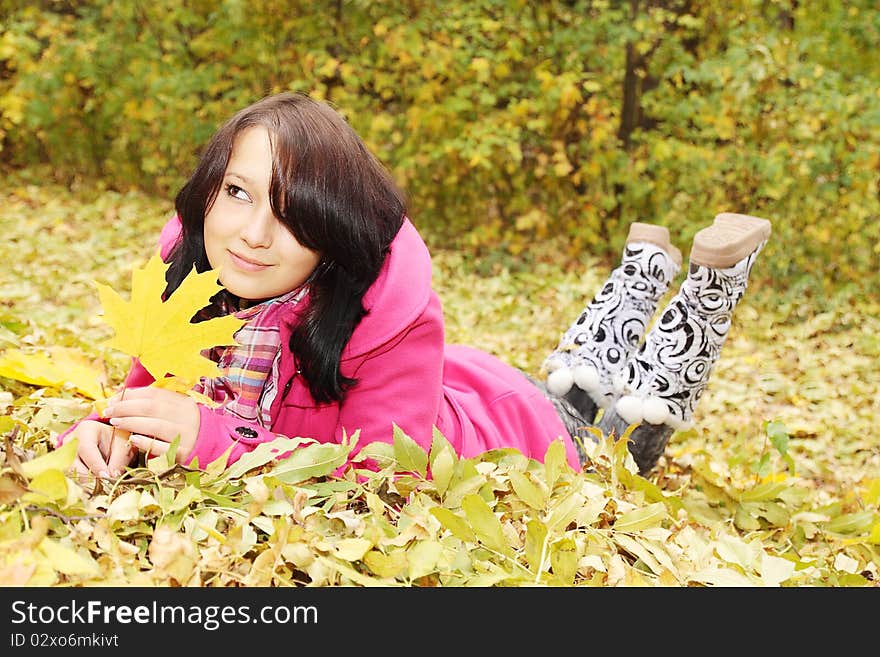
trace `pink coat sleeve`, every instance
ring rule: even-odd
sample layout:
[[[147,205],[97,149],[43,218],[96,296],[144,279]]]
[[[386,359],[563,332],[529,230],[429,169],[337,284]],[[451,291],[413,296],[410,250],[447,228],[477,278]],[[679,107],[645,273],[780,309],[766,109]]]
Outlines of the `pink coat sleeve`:
[[[202,404],[198,404],[200,416],[200,425],[197,439],[187,465],[197,465],[203,469],[210,463],[220,457],[232,446],[226,465],[236,462],[243,454],[251,451],[261,444],[276,439],[277,435],[255,423],[248,422],[223,412],[222,408],[212,409]]]

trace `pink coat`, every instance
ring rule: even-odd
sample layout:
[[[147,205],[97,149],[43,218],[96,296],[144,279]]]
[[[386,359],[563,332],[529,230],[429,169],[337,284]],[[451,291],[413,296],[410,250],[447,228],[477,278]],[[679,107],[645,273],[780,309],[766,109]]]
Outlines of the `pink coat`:
[[[495,448],[515,448],[527,456],[541,460],[552,440],[562,438],[571,467],[580,468],[574,444],[553,406],[523,374],[487,353],[466,346],[445,344],[441,304],[431,285],[432,268],[429,251],[412,223],[407,218],[395,238],[379,276],[362,299],[368,313],[357,326],[341,357],[341,374],[358,379],[341,403],[317,404],[296,372],[293,356],[286,347],[292,330],[308,301],[308,295],[294,307],[282,305],[278,311],[282,349],[279,386],[284,391],[277,396],[271,408],[272,425],[267,429],[200,404],[200,427],[191,458],[203,467],[232,447],[229,463],[278,435],[313,438],[321,442],[340,442],[344,432],[349,436],[360,429],[357,450],[372,441],[392,442],[393,422],[428,452],[432,442],[432,430],[435,425],[461,457],[471,457]],[[154,378],[135,360],[125,383],[131,387],[150,385]],[[181,229],[176,216],[163,229],[160,244],[165,255]]]

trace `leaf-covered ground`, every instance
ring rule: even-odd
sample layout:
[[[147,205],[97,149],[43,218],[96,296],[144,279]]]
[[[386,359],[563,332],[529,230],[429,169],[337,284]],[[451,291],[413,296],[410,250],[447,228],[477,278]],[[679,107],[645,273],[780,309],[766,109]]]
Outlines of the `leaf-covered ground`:
[[[65,473],[71,453],[51,448],[56,434],[90,409],[93,397],[121,382],[128,358],[100,343],[113,333],[100,319],[95,280],[125,294],[132,268],[152,255],[158,231],[171,212],[170,201],[88,187],[72,192],[60,187],[26,185],[23,178],[10,181],[0,195],[0,409],[5,446],[0,451],[0,584],[43,586],[69,585],[300,586],[524,586],[876,586],[880,575],[880,450],[875,429],[880,395],[880,306],[876,290],[868,290],[855,302],[814,304],[762,277],[760,261],[691,430],[674,436],[658,468],[648,479],[637,476],[624,445],[598,436],[587,471],[572,473],[552,449],[542,465],[507,450],[460,462],[439,435],[427,456],[404,437],[379,454],[389,466],[374,476],[327,477],[350,446],[302,445],[289,459],[277,462],[259,454],[229,470],[190,471],[157,459],[133,467],[117,480],[79,484]],[[434,249],[435,284],[444,304],[449,340],[479,346],[532,373],[613,266],[590,259],[557,264],[550,242],[529,253],[529,266],[505,256],[488,258]],[[435,476],[430,481],[420,475],[428,461]]]

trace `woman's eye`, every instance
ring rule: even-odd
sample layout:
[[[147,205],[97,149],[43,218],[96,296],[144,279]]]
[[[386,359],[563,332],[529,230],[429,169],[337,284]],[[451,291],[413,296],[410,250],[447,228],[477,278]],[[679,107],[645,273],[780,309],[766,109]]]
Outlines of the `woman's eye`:
[[[250,201],[249,195],[240,187],[236,185],[232,184],[227,184],[226,189],[228,195],[238,199],[246,201]]]

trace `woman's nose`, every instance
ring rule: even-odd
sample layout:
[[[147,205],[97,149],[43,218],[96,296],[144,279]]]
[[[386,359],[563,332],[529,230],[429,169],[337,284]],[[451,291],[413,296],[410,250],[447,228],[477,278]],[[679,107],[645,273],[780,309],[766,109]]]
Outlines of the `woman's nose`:
[[[277,220],[271,210],[271,208],[259,208],[249,216],[246,222],[242,227],[240,235],[243,241],[251,248],[267,247],[271,245],[273,234]]]

